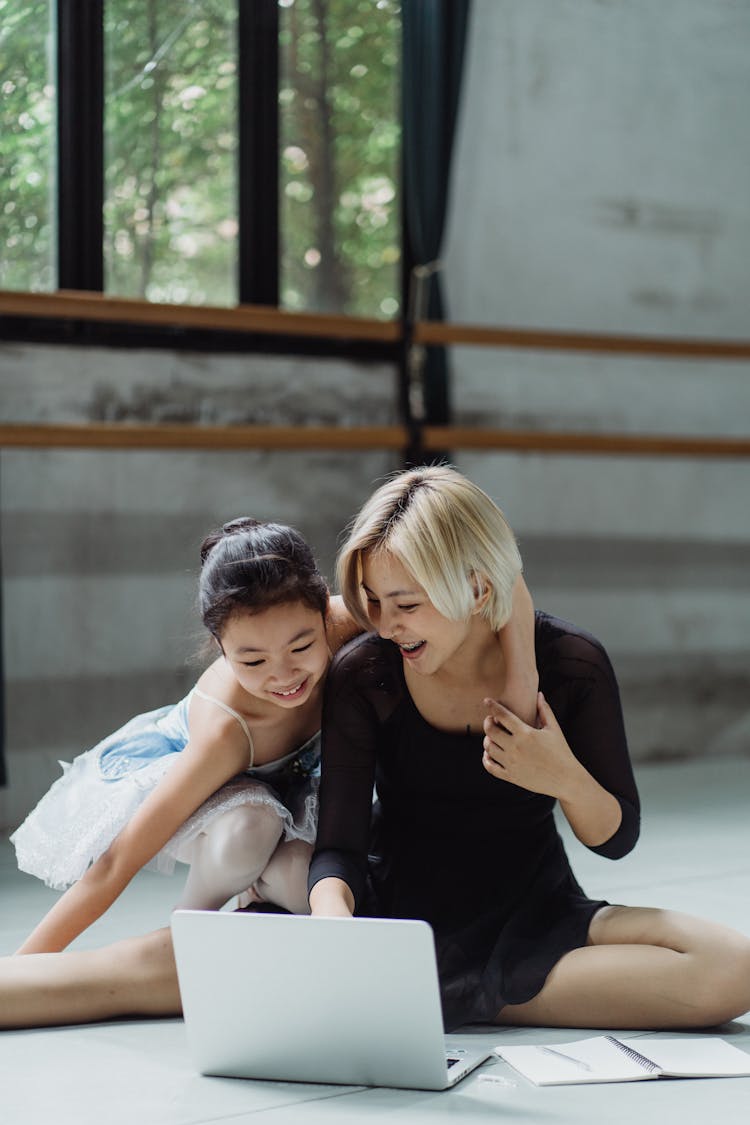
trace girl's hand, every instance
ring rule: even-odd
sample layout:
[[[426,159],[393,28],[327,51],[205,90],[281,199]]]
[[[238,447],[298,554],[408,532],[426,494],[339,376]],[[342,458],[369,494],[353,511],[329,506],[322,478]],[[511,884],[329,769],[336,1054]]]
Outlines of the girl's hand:
[[[485,733],[483,761],[484,768],[495,777],[536,793],[563,800],[572,793],[582,768],[572,752],[552,711],[540,691],[537,695],[537,726],[530,726],[497,700],[485,699],[489,712],[483,723]]]
[[[248,764],[248,741],[234,718],[206,710],[212,705],[197,699],[196,716],[191,713],[189,742],[103,854],[91,865],[79,881],[71,886],[56,902],[16,952],[30,954],[61,951],[110,907],[137,873],[163,846],[201,804]]]
[[[512,615],[498,635],[505,663],[506,677],[504,696],[507,704],[513,712],[533,725],[536,720],[539,679],[535,661],[535,619],[533,601],[523,578],[520,574],[513,588]]]

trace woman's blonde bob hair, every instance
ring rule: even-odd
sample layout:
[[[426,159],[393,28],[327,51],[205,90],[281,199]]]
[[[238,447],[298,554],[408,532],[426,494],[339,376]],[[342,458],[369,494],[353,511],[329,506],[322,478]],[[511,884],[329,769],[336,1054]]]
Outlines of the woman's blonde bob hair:
[[[392,476],[370,497],[354,520],[338,556],[337,569],[338,586],[350,615],[365,629],[371,629],[362,592],[362,560],[364,553],[384,551],[394,555],[422,588],[438,612],[452,620],[466,620],[476,608],[477,596],[487,595],[479,611],[495,630],[502,628],[511,615],[513,586],[523,566],[515,538],[500,509],[481,489],[451,467],[440,465],[407,470]]]

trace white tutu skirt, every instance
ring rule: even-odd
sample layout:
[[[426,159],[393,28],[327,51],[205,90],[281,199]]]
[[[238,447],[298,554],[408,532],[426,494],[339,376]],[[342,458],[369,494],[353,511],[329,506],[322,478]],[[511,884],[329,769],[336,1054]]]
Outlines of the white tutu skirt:
[[[19,868],[39,878],[52,888],[61,891],[81,878],[85,871],[107,848],[180,755],[174,747],[157,757],[128,759],[126,771],[121,761],[108,775],[102,768],[102,756],[115,735],[73,760],[72,764],[61,763],[64,772],[12,836]],[[264,771],[263,781],[249,774],[239,774],[204,802],[146,866],[163,874],[172,874],[177,862],[190,863],[192,842],[217,818],[238,807],[249,804],[270,806],[282,821],[284,838],[314,842],[317,825],[319,738],[306,744],[292,762],[285,760],[276,771]],[[116,735],[121,735],[151,716],[140,716]]]

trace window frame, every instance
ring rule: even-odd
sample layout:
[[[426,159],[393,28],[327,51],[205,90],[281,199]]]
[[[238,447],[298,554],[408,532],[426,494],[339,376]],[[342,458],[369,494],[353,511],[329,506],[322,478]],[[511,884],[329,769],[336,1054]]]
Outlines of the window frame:
[[[55,156],[57,172],[57,280],[59,289],[103,291],[103,212],[104,190],[103,145],[104,81],[103,48],[103,0],[57,0],[56,27],[57,101],[57,150]]]
[[[104,293],[104,0],[56,0],[57,124],[56,144],[57,283],[59,290]],[[238,21],[237,158],[237,303],[278,307],[280,258],[279,219],[279,13],[277,0],[236,0]],[[130,325],[84,320],[0,316],[0,338],[53,343],[82,343],[121,347],[146,347],[342,357],[377,362],[402,360],[403,345],[394,343],[211,330],[164,325]],[[403,204],[400,215],[402,256],[401,299],[403,310],[408,272],[403,257],[405,246]]]

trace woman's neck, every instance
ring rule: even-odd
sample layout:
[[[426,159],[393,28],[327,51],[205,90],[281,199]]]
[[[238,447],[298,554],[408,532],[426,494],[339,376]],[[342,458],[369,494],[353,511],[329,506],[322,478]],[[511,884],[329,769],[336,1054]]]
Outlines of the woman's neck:
[[[464,686],[471,686],[481,681],[505,679],[505,662],[498,635],[483,618],[473,617],[465,640],[450,658],[430,676],[449,690],[453,688],[459,690]]]
[[[484,698],[500,698],[503,694],[506,675],[505,663],[498,635],[483,621],[478,621],[458,650],[436,671],[427,675],[421,675],[406,664],[404,671],[406,685],[413,702],[424,719],[439,730],[480,734],[487,709],[483,702]]]

